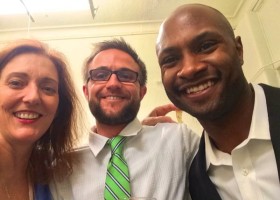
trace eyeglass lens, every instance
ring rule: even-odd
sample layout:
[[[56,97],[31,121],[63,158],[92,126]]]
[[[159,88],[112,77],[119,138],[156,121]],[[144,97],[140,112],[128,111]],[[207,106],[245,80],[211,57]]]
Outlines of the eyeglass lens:
[[[105,69],[92,69],[94,70],[90,70],[90,79],[94,81],[108,81],[110,78],[112,74],[116,74],[117,77],[119,81],[124,82],[136,82],[138,77],[138,73],[128,69],[124,70],[113,71]]]

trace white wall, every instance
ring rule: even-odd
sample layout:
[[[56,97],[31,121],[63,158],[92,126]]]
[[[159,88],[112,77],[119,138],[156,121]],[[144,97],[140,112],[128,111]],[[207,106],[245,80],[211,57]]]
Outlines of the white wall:
[[[280,24],[278,20],[276,20],[280,18],[280,12],[278,12],[280,8],[280,0],[270,0],[262,1],[260,0],[259,6],[251,9],[247,13],[237,26],[235,32],[236,34],[241,36],[243,42],[244,50],[244,64],[243,68],[246,76],[249,81],[255,83],[266,83],[280,88],[279,74],[280,58],[280,50],[279,46],[280,42]]]

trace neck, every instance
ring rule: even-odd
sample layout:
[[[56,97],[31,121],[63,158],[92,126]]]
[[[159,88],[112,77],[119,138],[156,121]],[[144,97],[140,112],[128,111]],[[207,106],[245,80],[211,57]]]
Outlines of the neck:
[[[8,178],[1,178],[0,185],[1,183],[0,195],[0,199],[5,199],[18,200],[20,199],[25,200],[29,200],[30,194],[29,189],[30,185],[29,180],[27,173],[24,173],[19,176],[15,176]]]
[[[96,132],[101,135],[106,137],[111,138],[116,136],[120,134],[119,133],[127,126],[127,124],[111,125],[101,123],[97,122],[96,125]]]
[[[252,117],[254,106],[254,93],[249,86],[248,89],[245,93],[244,97],[239,99],[239,101],[233,108],[230,112],[218,119],[214,120],[199,120],[199,121],[209,136],[214,145],[220,150],[230,154],[233,149],[241,143],[248,137],[250,129]]]
[[[1,186],[0,191],[0,199],[7,199],[16,200],[20,199],[27,200],[29,199],[29,190],[28,169],[28,165],[29,159],[31,152],[31,148],[16,147],[9,144],[0,139],[0,153],[1,157],[0,166],[0,182]]]
[[[21,174],[27,170],[28,165],[32,150],[32,146],[25,147],[17,145],[11,145],[11,144],[4,141],[5,140],[0,139],[0,153],[1,157],[0,168],[0,175],[7,175],[17,173]]]

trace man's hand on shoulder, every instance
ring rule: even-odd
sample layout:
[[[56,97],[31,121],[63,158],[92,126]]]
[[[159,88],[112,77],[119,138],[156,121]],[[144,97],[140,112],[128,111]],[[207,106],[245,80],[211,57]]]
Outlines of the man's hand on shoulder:
[[[157,124],[158,123],[177,123],[170,117],[165,115],[169,113],[169,112],[179,110],[177,107],[172,104],[168,104],[160,106],[154,108],[147,117],[142,120],[142,124],[144,125],[153,126]]]

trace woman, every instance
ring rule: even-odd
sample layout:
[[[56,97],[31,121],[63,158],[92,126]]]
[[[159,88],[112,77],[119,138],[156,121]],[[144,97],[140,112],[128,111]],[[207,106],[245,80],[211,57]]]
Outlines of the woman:
[[[59,53],[50,49],[44,44],[36,40],[21,40],[6,47],[0,51],[0,158],[0,199],[22,200],[37,199],[50,199],[50,195],[47,184],[54,174],[62,178],[71,172],[71,159],[67,153],[72,149],[74,142],[76,130],[78,98],[74,90],[74,86],[71,80],[64,57]]]

